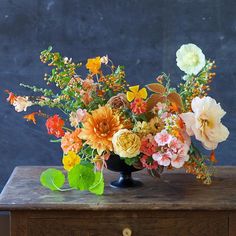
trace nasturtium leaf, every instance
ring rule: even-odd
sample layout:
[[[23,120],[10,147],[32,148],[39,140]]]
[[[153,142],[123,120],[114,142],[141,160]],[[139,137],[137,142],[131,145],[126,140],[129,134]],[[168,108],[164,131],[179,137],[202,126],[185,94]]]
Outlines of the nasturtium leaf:
[[[40,181],[43,186],[50,189],[54,191],[55,190],[60,190],[60,188],[64,185],[65,179],[65,177],[63,173],[59,170],[51,168],[47,169],[48,170],[43,171],[40,177]]]
[[[95,179],[95,175],[93,171],[93,168],[79,164],[80,165],[77,165],[70,170],[68,174],[68,180],[70,187],[82,190],[88,190],[89,188],[93,183]]]
[[[95,180],[91,187],[90,186],[89,191],[97,195],[102,195],[104,191],[104,180],[103,173],[101,172],[96,172],[95,175]]]

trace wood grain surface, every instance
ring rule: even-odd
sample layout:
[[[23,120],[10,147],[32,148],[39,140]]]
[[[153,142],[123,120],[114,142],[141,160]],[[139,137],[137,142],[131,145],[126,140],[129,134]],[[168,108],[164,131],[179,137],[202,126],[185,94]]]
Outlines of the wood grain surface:
[[[117,178],[119,174],[107,171],[106,170],[105,177],[106,186],[104,196],[99,196],[93,195],[87,192],[74,191],[66,192],[53,192],[41,186],[39,182],[40,173],[47,167],[16,167],[11,177],[5,187],[0,196],[0,210],[56,210],[60,209],[71,210],[114,210],[118,209],[129,210],[204,210],[236,210],[236,167],[218,167],[212,186],[206,186],[197,181],[194,176],[177,172],[168,172],[163,174],[160,180],[149,177],[145,171],[134,173],[134,177],[142,181],[144,186],[138,188],[122,189],[114,189],[109,186],[109,182]]]

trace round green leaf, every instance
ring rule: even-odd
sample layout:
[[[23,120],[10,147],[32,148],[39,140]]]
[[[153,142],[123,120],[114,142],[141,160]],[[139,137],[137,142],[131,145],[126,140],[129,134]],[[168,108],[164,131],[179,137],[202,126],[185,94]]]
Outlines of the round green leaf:
[[[60,190],[60,188],[64,185],[65,179],[65,177],[63,173],[59,170],[53,169],[54,168],[50,168],[44,171],[43,171],[40,177],[40,181],[43,186],[50,189],[54,191],[55,190]]]
[[[101,172],[96,172],[95,175],[95,180],[91,187],[90,186],[89,191],[97,195],[102,195],[104,191],[104,180],[103,173]]]
[[[87,166],[80,165],[76,165],[68,174],[68,180],[70,187],[82,190],[88,190],[89,188],[93,183],[95,179],[95,175],[92,168]]]

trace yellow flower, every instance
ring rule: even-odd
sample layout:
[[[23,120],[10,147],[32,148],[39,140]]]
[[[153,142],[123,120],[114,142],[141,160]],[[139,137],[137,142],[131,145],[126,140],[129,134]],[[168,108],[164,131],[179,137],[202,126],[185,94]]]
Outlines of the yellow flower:
[[[78,156],[75,152],[71,151],[69,151],[68,154],[63,156],[63,158],[62,162],[64,166],[64,169],[68,171],[70,171],[75,165],[79,164],[81,159],[80,160],[80,156]]]
[[[133,130],[139,137],[144,136],[150,133],[150,128],[149,124],[145,121],[141,121],[143,122],[138,121],[134,126]]]
[[[135,86],[129,87],[130,92],[129,90],[127,93],[127,100],[130,102],[137,98],[146,99],[147,97],[147,92],[146,88],[143,88],[139,90],[139,85],[137,85]]]
[[[136,156],[140,153],[141,141],[138,135],[137,135],[131,131],[126,129],[122,129],[115,133],[112,139],[113,146],[114,150],[115,151],[113,152],[121,157],[127,158],[131,158]]]
[[[91,58],[87,60],[86,68],[93,74],[98,74],[101,67],[101,58],[99,57],[95,57],[97,58]]]

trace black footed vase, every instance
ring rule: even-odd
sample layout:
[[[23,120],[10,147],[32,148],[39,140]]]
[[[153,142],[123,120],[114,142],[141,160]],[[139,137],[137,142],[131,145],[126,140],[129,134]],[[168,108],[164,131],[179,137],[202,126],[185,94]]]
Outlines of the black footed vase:
[[[118,188],[122,188],[137,187],[142,186],[142,182],[133,179],[132,176],[132,172],[135,172],[140,170],[142,169],[138,169],[133,166],[130,166],[126,164],[124,160],[123,160],[117,155],[112,154],[106,162],[107,166],[107,169],[112,170],[110,171],[120,172],[120,176],[118,180],[112,181],[110,184],[111,187]]]

